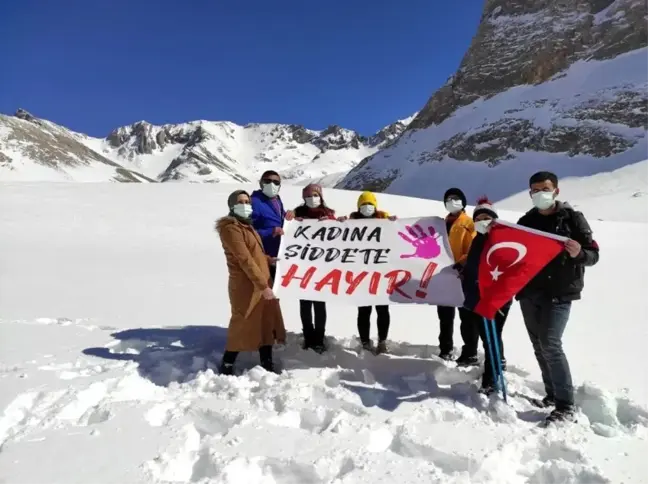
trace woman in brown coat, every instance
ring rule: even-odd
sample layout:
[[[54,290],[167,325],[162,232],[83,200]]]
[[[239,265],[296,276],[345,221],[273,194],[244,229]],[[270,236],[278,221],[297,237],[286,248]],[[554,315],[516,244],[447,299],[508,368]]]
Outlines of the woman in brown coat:
[[[237,190],[228,197],[229,214],[217,221],[216,226],[225,253],[229,275],[228,289],[231,308],[231,317],[228,329],[226,348],[220,368],[220,374],[232,375],[234,363],[240,351],[259,351],[261,366],[268,371],[274,371],[272,347],[275,342],[285,342],[285,329],[279,304],[271,288],[269,266],[277,261],[264,253],[261,240],[251,224],[252,207],[248,193],[243,190]]]

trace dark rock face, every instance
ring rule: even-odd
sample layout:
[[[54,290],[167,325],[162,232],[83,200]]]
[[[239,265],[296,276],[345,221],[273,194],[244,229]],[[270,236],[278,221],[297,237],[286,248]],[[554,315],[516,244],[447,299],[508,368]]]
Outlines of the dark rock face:
[[[540,151],[551,153],[565,153],[569,156],[584,154],[600,157],[606,157],[620,153],[631,147],[634,143],[620,135],[608,132],[601,128],[581,126],[554,126],[550,129],[539,128],[527,119],[506,119],[493,124],[486,131],[470,134],[462,133],[440,143],[436,151],[420,158],[418,162],[440,161],[447,157],[457,160],[486,162],[493,167],[502,161],[515,158],[511,152]]]
[[[337,188],[358,189],[380,187],[391,192],[390,185],[407,172],[410,178],[418,165],[454,160],[484,163],[493,167],[506,160],[514,160],[525,152],[560,154],[568,158],[580,155],[604,159],[624,153],[646,138],[648,126],[648,56],[635,55],[648,45],[648,3],[644,0],[486,0],[478,30],[456,73],[435,93],[396,141],[385,145],[383,150],[362,161],[338,184]],[[578,76],[585,63],[597,63],[603,66],[629,55],[633,57],[632,81],[619,81],[612,85]],[[548,98],[523,94],[532,89],[540,89],[543,83],[558,83],[575,63],[580,63],[570,75],[572,80],[565,93],[545,89]],[[485,106],[487,102],[498,113],[498,103],[506,102],[506,110],[494,116]],[[601,67],[596,76],[605,78],[605,67]],[[600,85],[579,91],[578,86]],[[512,92],[504,101],[497,95]],[[638,80],[637,72],[644,72],[644,80]],[[469,126],[457,125],[457,118]],[[394,150],[402,147],[397,157]],[[422,141],[425,146],[415,145]]]
[[[481,97],[488,97],[518,85],[543,83],[580,59],[607,59],[648,45],[647,8],[645,0],[487,0],[478,30],[456,73],[435,93],[407,129],[419,129],[441,123],[458,108],[469,104]]]

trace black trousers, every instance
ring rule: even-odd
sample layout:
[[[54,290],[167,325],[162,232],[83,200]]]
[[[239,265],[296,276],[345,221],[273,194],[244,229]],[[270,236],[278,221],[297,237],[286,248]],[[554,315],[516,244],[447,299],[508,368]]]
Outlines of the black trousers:
[[[325,302],[319,301],[300,300],[300,314],[305,344],[308,347],[319,346],[324,344],[327,315],[326,306]]]
[[[272,348],[271,344],[266,346],[262,346],[258,349],[259,353],[261,365],[265,367],[272,364],[273,357],[272,352]],[[235,351],[227,351],[223,354],[222,363],[224,365],[233,365],[238,357],[239,352]]]
[[[364,306],[358,308],[357,324],[359,336],[362,343],[370,342],[370,319],[372,311],[372,306]],[[379,341],[384,341],[387,339],[390,325],[390,314],[388,305],[379,305],[375,307],[377,315],[377,321],[378,337]]]
[[[483,318],[480,316],[475,314],[479,335],[482,340],[484,352],[485,354],[484,373],[482,377],[482,386],[493,386],[494,380],[487,342]],[[512,302],[512,301],[504,306],[495,316],[495,323],[497,336],[497,340],[499,344],[500,357],[503,362],[504,360],[504,349],[502,339],[502,333]],[[489,330],[492,328],[489,324]]]
[[[476,324],[475,314],[463,307],[458,309],[459,317],[461,322],[460,327],[461,335],[464,343],[461,354],[462,357],[472,357],[477,356],[477,352],[479,340],[479,331]],[[455,311],[456,307],[437,306],[437,311],[440,324],[439,344],[441,354],[452,352],[454,347],[453,338]]]

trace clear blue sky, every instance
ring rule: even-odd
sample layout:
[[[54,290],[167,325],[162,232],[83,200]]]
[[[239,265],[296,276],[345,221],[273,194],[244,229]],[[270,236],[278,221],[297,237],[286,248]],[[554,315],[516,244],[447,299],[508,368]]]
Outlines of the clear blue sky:
[[[251,122],[297,123],[316,130],[333,123],[369,135],[381,127],[420,109],[433,91],[455,71],[476,30],[484,0],[142,0],[4,0],[0,2],[0,64],[3,68],[0,90],[0,112],[8,114],[21,107],[39,116],[95,136],[105,136],[113,128],[144,119],[156,124],[181,122],[198,119],[230,120],[240,124]]]

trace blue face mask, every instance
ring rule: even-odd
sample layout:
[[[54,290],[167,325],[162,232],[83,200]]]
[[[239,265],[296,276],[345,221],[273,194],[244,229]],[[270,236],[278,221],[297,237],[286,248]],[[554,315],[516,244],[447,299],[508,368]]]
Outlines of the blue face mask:
[[[237,216],[243,219],[249,219],[253,212],[252,205],[248,204],[238,203],[232,207],[232,212]]]

